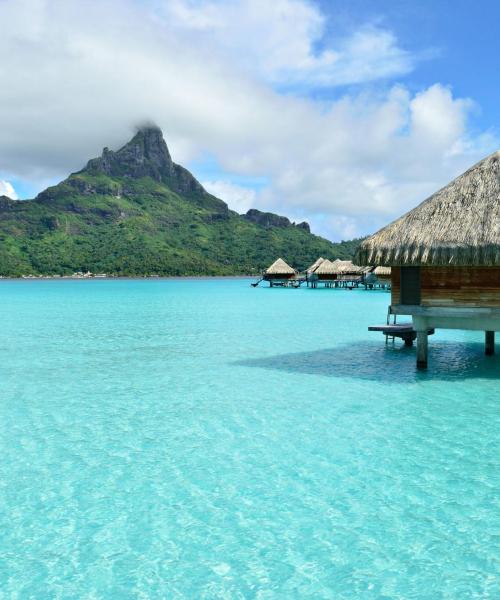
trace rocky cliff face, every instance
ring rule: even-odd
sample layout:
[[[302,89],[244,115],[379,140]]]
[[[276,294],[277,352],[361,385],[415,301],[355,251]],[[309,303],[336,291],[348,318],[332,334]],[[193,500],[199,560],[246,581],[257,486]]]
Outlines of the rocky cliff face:
[[[101,157],[89,160],[85,171],[92,174],[104,173],[110,176],[122,176],[137,177],[149,176],[160,181],[173,176],[173,163],[166,144],[163,138],[161,130],[153,127],[147,127],[139,130],[133,138],[124,146],[116,152],[104,148]]]
[[[103,173],[111,177],[125,177],[138,178],[148,176],[167,185],[171,189],[177,193],[182,194],[208,195],[202,186],[189,171],[173,162],[161,130],[153,125],[139,129],[130,142],[115,152],[105,148],[99,158],[91,159],[83,171],[90,174],[95,174]]]
[[[267,228],[274,227],[279,227],[283,228],[288,227],[297,227],[310,232],[310,228],[308,223],[304,222],[297,224],[293,223],[286,217],[277,215],[273,213],[260,211],[256,209],[250,209],[244,216],[245,219],[256,224]]]
[[[0,209],[3,210],[7,210],[17,204],[18,201],[14,200],[13,200],[9,197],[4,195],[0,195]]]

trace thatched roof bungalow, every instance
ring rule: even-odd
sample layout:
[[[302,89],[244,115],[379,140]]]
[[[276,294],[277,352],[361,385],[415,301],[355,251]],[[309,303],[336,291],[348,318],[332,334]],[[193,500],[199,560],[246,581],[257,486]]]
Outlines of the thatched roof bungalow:
[[[365,267],[363,272],[364,280],[365,285],[371,286],[377,286],[385,288],[390,287],[391,281],[391,267],[382,266],[372,267]]]
[[[281,258],[279,258],[263,272],[263,279],[270,282],[271,286],[284,284],[295,277],[297,272]]]
[[[337,274],[337,269],[333,262],[328,259],[326,259],[321,262],[321,264],[317,266],[314,272],[317,278],[323,279],[327,279],[329,278],[333,279]]]
[[[377,266],[372,272],[378,282],[383,283],[391,283],[391,274],[392,270],[391,267],[383,266]]]
[[[282,259],[278,258],[272,265],[265,270],[264,274],[268,276],[293,277],[296,273],[296,271]]]
[[[353,262],[349,260],[343,260],[337,259],[332,263],[336,266],[339,276],[344,276],[359,275],[363,273],[363,268],[357,265],[353,264]]]
[[[378,277],[390,277],[391,275],[391,267],[381,266],[377,266],[373,271],[374,274]]]
[[[325,260],[323,257],[319,257],[306,271],[307,274],[310,274],[315,272],[316,270]]]
[[[343,275],[359,274],[361,272],[361,268],[353,264],[352,261],[336,259],[334,262],[327,259],[317,266],[314,272],[318,277],[320,279],[336,279]]]
[[[360,279],[361,272],[361,268],[353,264],[352,261],[345,261],[337,259],[333,261],[325,259],[315,268],[313,272],[308,273],[308,279],[311,283],[313,287],[317,287],[317,282],[323,282],[326,287],[337,287],[337,282],[343,281],[345,283],[349,280]]]
[[[496,152],[478,163],[409,212],[362,242],[358,255],[361,264],[373,264],[392,267],[392,298],[391,311],[396,314],[412,315],[414,327],[417,332],[417,361],[423,367],[427,361],[427,328],[486,330],[486,350],[489,355],[494,352],[494,331],[500,331],[500,152]]]

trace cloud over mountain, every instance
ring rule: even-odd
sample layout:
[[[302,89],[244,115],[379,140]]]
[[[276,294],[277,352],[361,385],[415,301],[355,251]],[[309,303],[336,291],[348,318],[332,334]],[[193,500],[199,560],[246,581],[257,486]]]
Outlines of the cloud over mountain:
[[[0,196],[4,195],[12,199],[17,199],[17,195],[15,190],[11,183],[9,181],[1,180],[0,181]]]
[[[472,132],[468,121],[475,107],[472,100],[455,97],[449,87],[440,83],[416,92],[393,81],[413,69],[419,59],[403,48],[393,31],[368,22],[336,36],[328,33],[327,18],[315,4],[305,0],[249,0],[140,2],[111,0],[88,4],[74,1],[23,0],[0,3],[0,21],[5,24],[0,41],[0,52],[10,60],[0,62],[0,79],[7,83],[0,96],[0,179],[59,179],[63,173],[80,168],[85,157],[96,154],[104,144],[117,147],[127,139],[134,124],[153,119],[165,131],[175,161],[184,163],[210,156],[220,172],[204,179],[214,181],[223,199],[237,203],[251,197],[254,206],[311,221],[314,230],[335,238],[369,231],[408,208],[490,150],[496,141],[486,132]],[[239,184],[238,179],[265,178],[268,184],[256,190]],[[315,88],[327,93],[315,95]]]

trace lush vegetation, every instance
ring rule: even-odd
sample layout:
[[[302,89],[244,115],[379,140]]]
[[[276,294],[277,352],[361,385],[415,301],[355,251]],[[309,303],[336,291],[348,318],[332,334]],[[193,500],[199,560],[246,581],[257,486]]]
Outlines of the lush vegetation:
[[[259,225],[227,209],[226,204],[205,192],[193,191],[184,194],[176,193],[165,183],[148,176],[135,178],[94,173],[83,170],[44,192],[32,201],[14,201],[0,197],[0,276],[17,276],[31,274],[71,274],[77,271],[123,275],[151,275],[252,274],[260,272],[280,255],[296,268],[304,269],[320,255],[330,258],[351,258],[357,246],[357,240],[334,244],[297,226],[276,227]]]

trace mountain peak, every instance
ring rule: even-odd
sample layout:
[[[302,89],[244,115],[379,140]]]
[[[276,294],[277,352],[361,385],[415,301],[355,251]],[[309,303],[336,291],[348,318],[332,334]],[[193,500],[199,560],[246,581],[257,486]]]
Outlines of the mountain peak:
[[[135,128],[136,134],[150,135],[153,136],[155,135],[163,138],[163,134],[160,127],[153,123],[148,123],[143,125],[139,125]]]
[[[131,140],[116,152],[104,148],[101,157],[89,161],[85,170],[91,173],[104,173],[111,176],[127,176],[135,178],[149,176],[160,181],[165,181],[173,176],[174,166],[169,151],[161,130],[155,126],[146,126],[139,129]]]
[[[134,137],[118,152],[122,151],[128,147],[136,147],[139,154],[142,154],[145,159],[155,160],[160,168],[170,168],[172,164],[172,160],[166,143],[164,139],[162,131],[158,126],[151,125],[139,127]]]
[[[105,148],[100,156],[89,161],[86,168],[41,192],[34,200],[16,201],[0,195],[0,238],[6,241],[0,249],[0,275],[43,274],[66,274],[78,271],[126,275],[163,274],[230,274],[259,272],[286,249],[288,261],[295,265],[309,265],[319,255],[336,255],[350,259],[350,254],[338,253],[330,242],[309,234],[308,224],[296,225],[286,218],[253,209],[244,217],[229,209],[226,203],[205,191],[199,182],[183,167],[173,162],[161,131],[158,127],[148,125],[137,129],[129,142],[116,151]]]
[[[157,125],[147,125],[139,127],[131,140],[116,152],[105,147],[100,157],[90,160],[83,171],[92,174],[103,173],[111,177],[126,177],[133,178],[150,177],[167,185],[172,191],[182,194],[201,196],[208,195],[202,186],[189,171],[173,162],[161,130]]]

